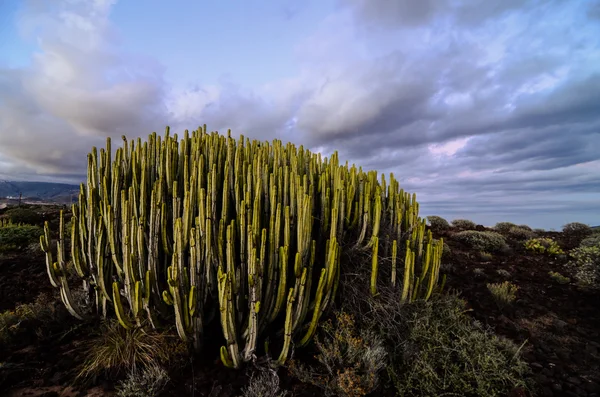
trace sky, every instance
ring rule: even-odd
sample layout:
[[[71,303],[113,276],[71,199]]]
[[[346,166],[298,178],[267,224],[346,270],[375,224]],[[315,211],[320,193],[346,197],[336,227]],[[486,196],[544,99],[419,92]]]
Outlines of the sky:
[[[105,137],[144,137],[169,125],[175,133],[207,124],[209,130],[262,140],[282,139],[327,155],[337,150],[341,160],[387,174],[393,172],[405,190],[417,193],[421,216],[438,215],[450,219],[469,219],[489,227],[502,220],[556,231],[570,221],[600,226],[600,0],[273,0],[217,1],[181,0],[1,0],[0,5],[0,179],[80,183],[85,179],[86,157],[92,146],[104,147]]]

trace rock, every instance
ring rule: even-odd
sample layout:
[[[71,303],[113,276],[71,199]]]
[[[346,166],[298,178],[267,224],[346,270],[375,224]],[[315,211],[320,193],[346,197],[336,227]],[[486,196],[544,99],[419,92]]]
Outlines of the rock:
[[[600,393],[600,385],[597,383],[593,381],[588,381],[590,382],[586,382],[584,386],[585,390],[589,393]]]
[[[572,377],[567,378],[567,382],[568,382],[575,385],[581,385],[582,383],[580,379],[576,377],[572,376]]]
[[[540,364],[536,362],[534,362],[530,364],[531,367],[539,370],[543,369],[543,365]]]
[[[553,324],[554,327],[558,330],[563,331],[568,325],[568,323],[559,319],[554,319]]]
[[[545,397],[553,397],[554,395],[554,394],[551,388],[544,386],[540,391],[540,396]]]
[[[563,386],[557,383],[553,383],[551,386],[553,391],[560,392],[564,391],[563,390]]]

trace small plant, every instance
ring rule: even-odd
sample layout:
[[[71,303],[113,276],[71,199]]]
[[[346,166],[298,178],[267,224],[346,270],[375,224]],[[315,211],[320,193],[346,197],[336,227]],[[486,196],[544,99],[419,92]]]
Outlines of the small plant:
[[[570,278],[564,276],[557,272],[549,271],[548,273],[550,277],[554,280],[559,284],[567,284],[571,282]]]
[[[469,220],[463,219],[452,220],[452,226],[455,228],[462,230],[474,230],[477,228],[477,224],[474,222]]]
[[[564,254],[564,251],[560,247],[553,239],[549,238],[535,238],[525,241],[524,245],[527,250],[532,252],[541,254],[558,255]]]
[[[519,287],[513,284],[508,281],[504,281],[506,282],[492,284],[488,283],[487,286],[488,289],[491,293],[500,309],[505,307],[515,301],[517,292]]]
[[[312,384],[322,389],[327,397],[336,395],[354,397],[365,396],[375,390],[379,382],[378,374],[385,366],[387,354],[385,350],[383,340],[371,330],[364,329],[360,330],[356,329],[353,317],[345,312],[336,312],[336,327],[330,319],[321,326],[322,337],[317,337],[315,342],[318,352],[316,358],[320,364],[321,370],[316,370],[294,360],[290,360],[287,367],[293,375],[303,382]]]
[[[496,232],[467,230],[455,234],[453,238],[467,245],[473,250],[482,251],[493,253],[505,252],[509,249],[503,236]]]
[[[577,222],[572,222],[564,225],[562,230],[564,239],[569,247],[577,247],[581,242],[585,238],[592,234],[592,228],[585,224]]]
[[[494,226],[494,230],[500,233],[507,234],[511,228],[512,229],[513,227],[517,227],[517,225],[513,223],[509,222],[499,222]]]
[[[49,331],[54,326],[60,323],[61,317],[57,312],[56,306],[52,303],[49,303],[49,297],[45,294],[40,294],[35,301],[31,303],[18,305],[14,310],[8,310],[0,313],[0,345],[8,346],[23,339],[25,333],[34,331],[38,339]]]
[[[524,228],[520,226],[515,226],[508,230],[507,235],[514,240],[521,241],[531,239],[536,237],[536,234],[529,228]]]
[[[160,367],[161,363],[168,361],[171,357],[167,335],[161,334],[153,334],[146,332],[143,328],[125,329],[115,320],[109,320],[103,324],[98,335],[86,344],[85,350],[86,359],[81,368],[77,378],[86,378],[92,376],[97,376],[103,373],[116,375],[122,372],[148,368],[153,365]]]
[[[499,275],[505,278],[508,278],[512,275],[507,270],[503,269],[499,269],[495,272]]]
[[[589,247],[600,246],[600,234],[593,234],[581,241],[580,246],[581,247]]]
[[[567,266],[574,270],[574,277],[578,284],[582,286],[595,289],[600,288],[600,246],[596,246],[588,247],[584,246],[575,249],[570,252],[572,259]]]
[[[153,397],[158,396],[170,380],[170,379],[166,370],[157,364],[151,364],[140,370],[139,369],[133,370],[129,373],[126,380],[120,382],[116,389],[116,395],[120,397]]]
[[[280,389],[280,381],[276,371],[271,368],[259,368],[259,371],[251,376],[249,383],[242,391],[242,397],[285,397],[288,393],[285,391]]]
[[[481,276],[485,275],[485,271],[481,268],[475,268],[474,267],[473,272],[476,276]]]
[[[447,220],[439,216],[428,216],[427,219],[431,228],[432,231],[437,233],[445,231],[449,229],[450,225]]]

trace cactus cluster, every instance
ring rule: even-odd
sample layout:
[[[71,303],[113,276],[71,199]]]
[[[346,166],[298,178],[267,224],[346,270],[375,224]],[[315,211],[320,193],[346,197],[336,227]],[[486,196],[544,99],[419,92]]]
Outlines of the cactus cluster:
[[[179,336],[197,349],[201,349],[206,323],[218,317],[225,341],[220,357],[225,365],[237,368],[253,358],[267,336],[279,337],[277,363],[284,364],[292,344],[302,346],[310,341],[323,314],[335,299],[344,253],[359,249],[372,252],[370,293],[377,295],[379,263],[391,263],[391,284],[402,289],[401,300],[427,299],[439,285],[439,271],[443,240],[435,242],[419,216],[416,195],[404,192],[391,174],[388,182],[374,171],[366,172],[356,166],[340,165],[337,153],[328,158],[280,141],[266,142],[251,141],[242,135],[239,139],[208,132],[205,126],[180,138],[167,129],[163,138],[153,132],[146,141],[124,139],[123,147],[117,149],[113,161],[110,137],[104,150],[95,148],[88,154],[87,182],[81,185],[78,203],[72,206],[70,254],[74,270],[83,281],[98,314],[104,316],[113,311],[124,328],[138,327],[147,322],[154,328],[174,321]],[[50,249],[50,231],[47,223],[41,240],[51,284],[60,289],[62,300],[73,316],[83,318],[70,293],[67,277],[63,217],[62,211],[55,262]],[[391,261],[381,253],[391,253]]]

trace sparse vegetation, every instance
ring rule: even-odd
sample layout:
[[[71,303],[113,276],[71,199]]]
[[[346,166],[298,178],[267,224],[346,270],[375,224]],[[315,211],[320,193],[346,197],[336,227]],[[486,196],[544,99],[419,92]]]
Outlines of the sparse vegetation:
[[[496,302],[501,309],[511,304],[515,301],[517,292],[519,287],[515,285],[508,281],[501,283],[488,283],[487,286],[488,289],[494,298]]]
[[[499,269],[495,272],[502,277],[506,278],[510,278],[511,274],[510,272],[504,269]]]

